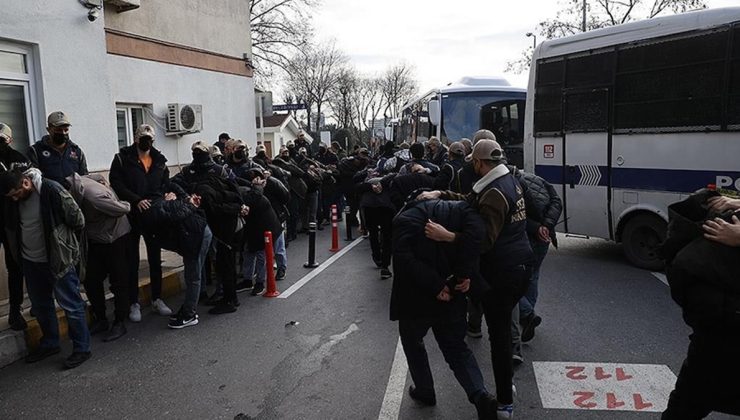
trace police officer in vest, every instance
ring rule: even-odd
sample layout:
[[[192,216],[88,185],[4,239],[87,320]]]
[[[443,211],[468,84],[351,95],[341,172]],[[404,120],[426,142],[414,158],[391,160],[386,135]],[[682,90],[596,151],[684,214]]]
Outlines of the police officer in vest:
[[[61,110],[50,113],[47,119],[47,128],[48,134],[29,148],[28,156],[33,166],[37,167],[45,178],[51,179],[65,186],[67,185],[66,178],[74,173],[87,176],[88,172],[86,158],[80,147],[69,139],[70,122],[67,115]]]
[[[532,273],[533,254],[526,233],[526,212],[522,188],[506,166],[501,146],[495,140],[483,139],[475,144],[472,154],[465,159],[471,163],[479,180],[473,185],[472,192],[466,196],[449,191],[435,191],[422,193],[419,199],[431,199],[466,200],[483,216],[487,233],[481,248],[480,269],[487,290],[479,292],[488,327],[498,404],[498,419],[513,418],[513,400],[512,383],[513,375],[511,335],[512,310],[526,290],[528,280]],[[456,234],[429,220],[425,230],[427,237],[434,240],[454,242]]]

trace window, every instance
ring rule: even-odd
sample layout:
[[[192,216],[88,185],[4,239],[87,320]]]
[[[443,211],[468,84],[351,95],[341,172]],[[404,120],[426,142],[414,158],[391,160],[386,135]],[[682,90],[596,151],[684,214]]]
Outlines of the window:
[[[144,124],[144,109],[140,106],[135,106],[117,105],[116,117],[117,119],[117,127],[118,147],[122,148],[132,144],[136,130],[141,124]]]
[[[562,96],[564,77],[564,59],[551,62],[538,62],[537,67],[537,76],[535,91],[534,127],[535,135],[559,134],[562,130]]]
[[[34,96],[33,65],[30,49],[22,46],[0,42],[0,121],[12,127],[14,142],[11,146],[24,152],[35,138],[33,119],[35,106],[32,100]]]

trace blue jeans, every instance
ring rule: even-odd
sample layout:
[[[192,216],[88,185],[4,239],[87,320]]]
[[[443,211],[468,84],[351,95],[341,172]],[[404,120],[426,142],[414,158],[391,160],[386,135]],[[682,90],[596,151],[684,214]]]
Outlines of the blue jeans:
[[[183,315],[188,318],[192,317],[196,312],[201,286],[204,283],[202,278],[204,262],[210,247],[212,239],[212,232],[207,225],[203,233],[203,238],[198,256],[194,258],[190,259],[183,258],[184,268],[184,278],[186,286],[185,299],[182,308]]]
[[[243,276],[246,281],[255,277],[255,284],[264,284],[266,279],[266,259],[264,250],[260,250],[255,252],[251,252],[245,249],[244,253],[243,270]],[[278,268],[287,269],[287,258],[284,233],[282,233],[277,239],[273,241],[273,249],[274,255]]]
[[[399,321],[399,330],[401,341],[408,363],[410,373],[416,387],[420,391],[426,394],[434,392],[433,378],[423,340],[430,327],[447,363],[467,395],[469,402],[474,403],[482,394],[487,393],[483,377],[474,355],[465,342],[466,324],[464,308],[464,301],[449,303],[461,305],[459,313],[448,318],[414,319],[403,319]]]
[[[32,310],[38,321],[43,334],[40,344],[40,348],[55,348],[60,346],[59,327],[54,302],[54,297],[65,312],[69,330],[69,336],[73,343],[73,352],[90,352],[90,336],[86,321],[85,304],[80,294],[80,280],[74,268],[57,281],[52,273],[48,263],[36,263],[24,259],[22,263],[23,271],[26,281],[28,294],[32,304]]]
[[[540,267],[549,249],[549,243],[536,240],[530,242],[534,255],[534,260],[532,270],[532,274],[529,280],[527,289],[524,296],[519,300],[519,310],[520,318],[526,318],[535,312],[534,309],[538,295],[538,282],[540,271]]]

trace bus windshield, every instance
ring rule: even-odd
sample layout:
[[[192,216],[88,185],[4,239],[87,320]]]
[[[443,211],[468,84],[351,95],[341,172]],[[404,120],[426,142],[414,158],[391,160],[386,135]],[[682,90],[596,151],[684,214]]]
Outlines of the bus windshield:
[[[464,93],[456,93],[442,94],[442,125],[441,130],[442,136],[452,141],[458,141],[463,138],[472,138],[475,132],[481,129],[487,129],[494,132],[502,146],[522,143],[523,137],[523,122],[526,94],[517,92],[468,92]]]

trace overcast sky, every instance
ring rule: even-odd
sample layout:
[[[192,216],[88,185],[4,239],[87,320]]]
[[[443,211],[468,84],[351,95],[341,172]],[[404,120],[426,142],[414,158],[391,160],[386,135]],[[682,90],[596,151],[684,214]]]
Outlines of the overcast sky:
[[[346,52],[358,70],[367,74],[380,73],[391,64],[404,60],[414,66],[422,91],[441,86],[465,76],[502,75],[508,61],[519,57],[523,49],[532,44],[532,39],[524,35],[534,30],[539,22],[555,15],[561,3],[555,0],[523,0],[503,1],[481,0],[426,1],[420,0],[323,0],[323,4],[315,15],[314,23],[320,40],[336,39],[339,48]],[[707,0],[708,7],[740,6],[740,0]],[[526,88],[526,75],[505,74],[512,84]]]

